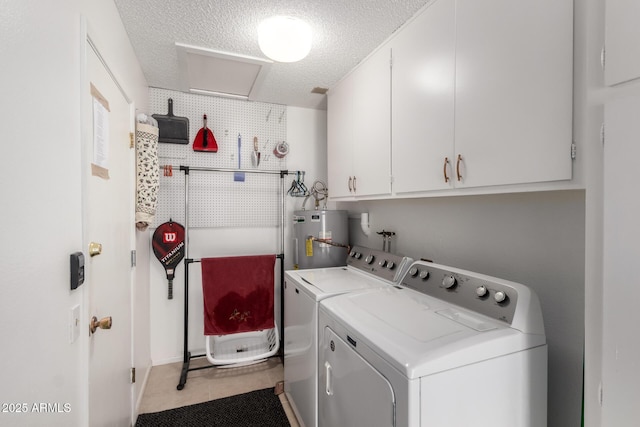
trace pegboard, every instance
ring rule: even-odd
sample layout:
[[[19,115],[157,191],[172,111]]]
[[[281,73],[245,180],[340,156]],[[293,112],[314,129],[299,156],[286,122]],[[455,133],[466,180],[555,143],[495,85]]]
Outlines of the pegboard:
[[[173,99],[173,115],[189,119],[189,144],[159,143],[160,184],[155,222],[159,224],[171,219],[185,225],[185,211],[185,173],[179,170],[179,166],[225,169],[238,169],[238,135],[241,135],[241,169],[246,170],[252,169],[274,171],[287,170],[286,157],[278,158],[273,153],[276,143],[286,140],[286,106],[193,94],[155,88],[149,88],[150,114],[166,115],[168,111],[168,98]],[[191,171],[189,175],[189,227],[204,228],[257,227],[280,226],[282,195],[280,174],[246,173],[244,182],[234,181],[234,172]],[[192,145],[198,130],[203,127],[203,114],[207,114],[207,127],[212,130],[218,146],[218,152],[194,152]],[[258,146],[261,153],[260,165],[253,167],[251,160],[254,137],[258,137]],[[172,165],[172,175],[166,177],[163,166]]]

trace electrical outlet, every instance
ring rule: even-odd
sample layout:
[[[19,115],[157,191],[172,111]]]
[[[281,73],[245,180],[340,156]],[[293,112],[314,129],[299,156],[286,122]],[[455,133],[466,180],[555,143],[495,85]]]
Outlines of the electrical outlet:
[[[71,308],[69,316],[70,343],[74,343],[78,339],[80,335],[80,305],[76,305]]]

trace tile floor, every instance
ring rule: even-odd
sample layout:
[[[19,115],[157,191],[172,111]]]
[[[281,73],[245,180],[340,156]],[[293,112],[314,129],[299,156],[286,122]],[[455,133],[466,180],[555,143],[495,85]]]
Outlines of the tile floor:
[[[215,368],[190,371],[184,389],[180,390],[175,389],[179,381],[182,367],[182,362],[157,366],[152,367],[141,403],[139,413],[155,412],[203,402],[275,386],[277,382],[283,381],[283,366],[279,357],[272,357],[266,361],[258,364],[234,368]],[[283,392],[279,396],[292,427],[300,427]],[[207,358],[193,358],[190,363],[190,368],[209,365]]]

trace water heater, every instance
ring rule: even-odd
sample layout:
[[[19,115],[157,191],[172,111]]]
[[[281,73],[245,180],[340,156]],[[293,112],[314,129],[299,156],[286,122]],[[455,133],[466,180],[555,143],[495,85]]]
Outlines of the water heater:
[[[294,212],[293,222],[294,228],[293,248],[294,252],[294,269],[322,268],[346,265],[349,238],[348,231],[348,212],[343,210],[300,210]]]

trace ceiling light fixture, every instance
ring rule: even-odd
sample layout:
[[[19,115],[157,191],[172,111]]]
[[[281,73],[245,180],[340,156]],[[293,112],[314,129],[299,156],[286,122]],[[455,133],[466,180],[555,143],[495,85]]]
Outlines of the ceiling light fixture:
[[[265,55],[271,59],[278,62],[296,62],[306,57],[310,50],[312,38],[310,25],[299,19],[287,16],[275,16],[262,21],[258,28],[258,39],[260,48]]]

